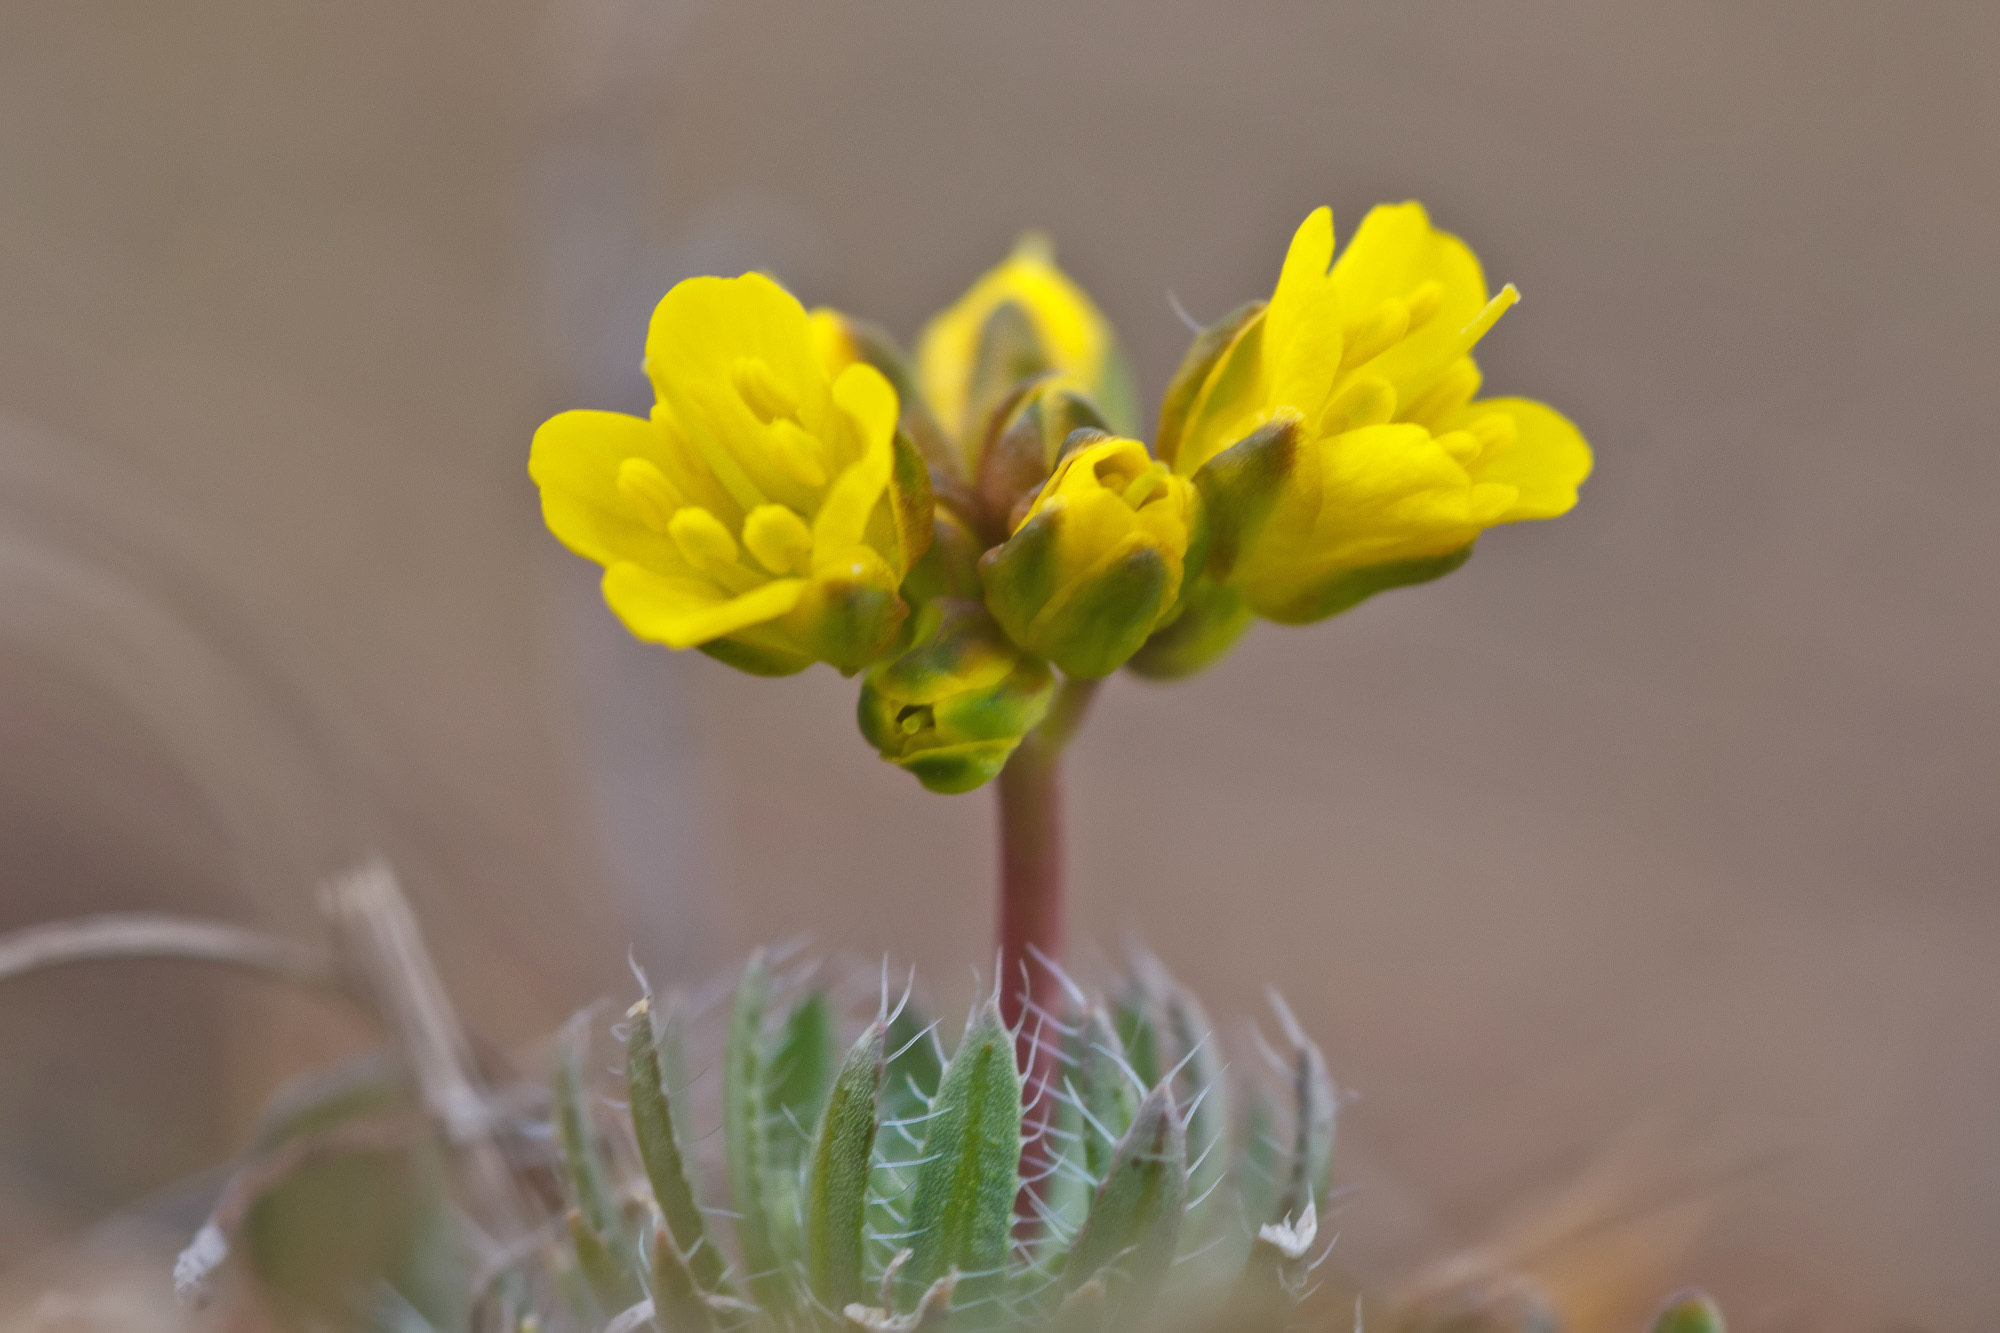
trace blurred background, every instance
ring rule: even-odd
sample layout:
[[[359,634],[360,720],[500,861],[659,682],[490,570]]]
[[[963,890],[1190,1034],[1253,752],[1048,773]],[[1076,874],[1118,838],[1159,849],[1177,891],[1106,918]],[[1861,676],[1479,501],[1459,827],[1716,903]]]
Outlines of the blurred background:
[[[593,997],[627,992],[627,947],[660,978],[697,982],[758,941],[810,931],[822,947],[914,961],[950,996],[988,956],[990,801],[929,796],[858,740],[850,685],[824,669],[772,683],[628,641],[596,596],[595,572],[545,535],[524,463],[534,425],[564,406],[643,409],[640,349],[649,308],[680,277],[758,267],[906,337],[1034,225],[1121,329],[1151,400],[1188,340],[1171,300],[1205,321],[1268,287],[1297,220],[1328,202],[1344,237],[1372,202],[1418,197],[1526,299],[1481,351],[1489,388],[1552,401],[1584,427],[1600,465],[1572,517],[1490,536],[1466,571],[1306,631],[1263,627],[1211,674],[1170,690],[1115,679],[1073,756],[1077,928],[1106,953],[1136,932],[1232,1019],[1282,987],[1356,1098],[1343,1120],[1341,1248],[1362,1267],[1395,1273],[1504,1232],[1519,1201],[1643,1156],[1610,1206],[1698,1212],[1703,1228],[1669,1275],[1715,1288],[1742,1330],[1980,1329],[2000,1320],[2000,824],[1991,496],[2000,479],[1986,392],[1999,354],[2000,12],[1987,5],[917,3],[800,6],[762,0],[493,0],[480,5],[200,3],[12,6],[0,66],[0,928],[111,908],[198,912],[307,937],[317,881],[372,850],[399,867],[456,997],[494,1041],[532,1043]],[[275,1086],[368,1040],[332,1008],[250,978],[166,962],[66,969],[0,987],[0,1264],[32,1289],[138,1206],[240,1151]]]

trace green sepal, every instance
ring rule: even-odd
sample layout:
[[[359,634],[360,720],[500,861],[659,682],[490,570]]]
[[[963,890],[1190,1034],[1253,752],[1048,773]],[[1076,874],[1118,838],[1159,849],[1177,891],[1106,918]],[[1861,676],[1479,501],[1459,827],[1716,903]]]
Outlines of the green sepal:
[[[1162,398],[1155,440],[1155,455],[1172,466],[1183,434],[1186,416],[1218,362],[1247,323],[1264,309],[1265,301],[1255,300],[1238,307],[1198,333],[1171,380]]]
[[[1233,648],[1250,626],[1254,614],[1234,589],[1202,576],[1185,587],[1181,613],[1151,635],[1137,653],[1125,664],[1127,669],[1144,678],[1164,681],[1184,678],[1207,668]]]
[[[1015,642],[1050,659],[1068,676],[1097,679],[1116,670],[1142,646],[1165,608],[1172,574],[1162,553],[1134,534],[1093,568],[1060,585],[1059,530],[1066,517],[1061,507],[1050,507],[1033,515],[1002,545],[987,552],[980,565],[990,611]]]
[[[1107,1174],[1099,1186],[1088,1219],[1075,1238],[1061,1279],[1064,1291],[1073,1291],[1107,1268],[1107,1294],[1122,1323],[1143,1323],[1144,1309],[1173,1260],[1188,1196],[1187,1141],[1170,1088],[1163,1082],[1149,1091],[1115,1150]]]
[[[960,1301],[999,1317],[993,1297],[1004,1284],[1021,1150],[1021,1080],[1015,1064],[1014,1043],[993,998],[981,1006],[942,1077],[932,1109],[911,1211],[912,1253],[898,1277],[899,1302],[907,1306],[948,1271],[958,1271]]]
[[[943,504],[933,510],[933,538],[923,554],[912,566],[902,585],[901,594],[913,607],[942,597],[978,600],[982,594],[977,561],[985,547],[958,514]],[[906,632],[916,625],[916,617],[906,623]]]
[[[928,549],[933,539],[933,516],[935,505],[930,468],[906,430],[899,428],[893,438],[891,481],[882,498],[870,515],[865,540],[869,546],[882,554],[899,577],[904,579]]]
[[[979,331],[968,382],[964,421],[960,425],[960,437],[972,451],[970,475],[977,477],[981,469],[980,455],[996,430],[995,414],[1028,382],[1045,374],[1052,368],[1052,359],[1041,341],[1031,316],[1022,306],[1010,299],[996,304]]]
[[[1300,449],[1305,446],[1300,422],[1286,418],[1270,422],[1210,458],[1193,477],[1209,525],[1205,572],[1213,581],[1226,582],[1243,550],[1253,541],[1268,520],[1296,466]]]
[[[992,540],[1003,540],[1017,525],[1062,456],[1077,445],[1109,436],[1109,423],[1092,400],[1056,381],[1031,388],[1009,408],[1006,422],[982,451],[976,487]]]
[[[1437,556],[1390,562],[1343,571],[1309,589],[1282,606],[1262,609],[1265,616],[1278,623],[1296,625],[1312,623],[1336,615],[1383,591],[1430,582],[1457,570],[1469,560],[1475,547],[1469,543],[1461,549]]]
[[[813,664],[811,657],[723,637],[697,645],[698,651],[724,664],[750,675],[775,678],[797,674]]]
[[[649,992],[628,1013],[626,1069],[630,1114],[640,1156],[657,1204],[671,1232],[674,1245],[703,1291],[723,1289],[725,1282],[721,1252],[708,1238],[705,1221],[688,1177],[681,1133],[653,1019],[654,1000]]]
[[[769,1091],[763,1053],[762,1029],[770,991],[770,975],[761,949],[747,961],[735,994],[729,1020],[723,1062],[723,1129],[728,1180],[747,1281],[758,1303],[775,1315],[790,1312],[793,1296],[773,1237],[766,1186]]]
[[[909,770],[931,790],[950,793],[968,791],[995,777],[1023,736],[1042,721],[1055,695],[1055,680],[1046,663],[1023,653],[1004,635],[980,603],[941,597],[923,606],[917,640],[904,654],[875,668],[866,677],[857,702],[857,723],[864,737],[884,758]]]
[[[878,1124],[878,1109],[885,1070],[886,1027],[879,1022],[870,1025],[850,1050],[832,1086],[815,1128],[808,1182],[805,1226],[807,1273],[814,1294],[821,1305],[836,1312],[861,1299],[867,1191]]]
[[[1692,1290],[1677,1294],[1664,1307],[1652,1325],[1652,1333],[1725,1333],[1725,1323],[1719,1307],[1702,1292]]]
[[[878,556],[859,574],[818,575],[809,580],[797,606],[783,620],[797,630],[812,647],[816,660],[826,661],[844,675],[851,675],[885,657],[893,648],[910,610],[896,590],[901,579],[890,577]]]

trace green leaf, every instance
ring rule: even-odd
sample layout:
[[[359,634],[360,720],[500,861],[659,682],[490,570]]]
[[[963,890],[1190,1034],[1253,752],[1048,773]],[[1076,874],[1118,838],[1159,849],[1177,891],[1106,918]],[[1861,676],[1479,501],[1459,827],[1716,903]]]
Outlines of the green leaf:
[[[567,1216],[568,1231],[590,1303],[598,1318],[616,1314],[634,1302],[637,1286],[613,1240],[595,1227],[579,1209],[572,1209]]]
[[[720,1250],[709,1241],[703,1216],[688,1177],[679,1124],[653,1019],[653,997],[648,993],[629,1012],[630,1031],[627,1038],[626,1071],[632,1123],[642,1161],[656,1201],[672,1234],[672,1241],[703,1290],[716,1290],[725,1283]]]
[[[1021,1080],[1015,1064],[1013,1039],[1001,1018],[995,999],[981,1007],[944,1074],[933,1107],[912,1209],[912,1256],[900,1275],[900,1290],[906,1303],[951,1269],[960,1273],[959,1305],[971,1304],[997,1318],[999,1312],[993,1301],[1004,1281],[1021,1149]]]
[[[1083,1118],[1084,1164],[1092,1181],[1101,1182],[1109,1172],[1116,1146],[1134,1119],[1139,1099],[1120,1037],[1101,1004],[1092,1004],[1085,1014],[1078,1041],[1077,1076],[1081,1084],[1077,1091],[1087,1115]]]
[[[1158,1020],[1152,997],[1135,981],[1126,988],[1118,1001],[1115,1013],[1117,1033],[1128,1063],[1144,1085],[1150,1088],[1159,1082],[1162,1072],[1159,1059]]]
[[[807,1198],[806,1237],[808,1275],[815,1295],[824,1307],[837,1311],[861,1299],[866,1198],[878,1121],[878,1101],[885,1070],[886,1027],[877,1021],[865,1031],[848,1054],[827,1097],[815,1129]]]
[[[708,1333],[716,1327],[713,1314],[702,1298],[702,1290],[690,1260],[676,1243],[672,1234],[664,1225],[656,1225],[652,1231],[647,1287],[654,1306],[655,1320],[664,1333]]]
[[[1162,1081],[1148,1094],[1115,1151],[1108,1174],[1100,1185],[1089,1216],[1074,1242],[1063,1276],[1063,1290],[1072,1292],[1107,1269],[1107,1292],[1125,1320],[1133,1320],[1171,1265],[1188,1196],[1187,1140],[1169,1085]]]
[[[725,1156],[746,1278],[758,1302],[776,1315],[791,1311],[792,1291],[773,1237],[766,1190],[767,1170],[766,1128],[769,1104],[768,1074],[762,1055],[762,1028],[770,991],[770,975],[761,949],[747,961],[732,1006],[724,1054],[723,1085]]]
[[[1175,1084],[1179,1104],[1188,1108],[1184,1114],[1190,1170],[1189,1193],[1205,1229],[1208,1222],[1226,1211],[1216,1205],[1229,1166],[1227,1141],[1230,1123],[1229,1088],[1220,1046],[1210,1019],[1197,997],[1154,959],[1146,959],[1149,988],[1155,990],[1157,1007],[1163,1011],[1179,1069]]]
[[[607,1244],[617,1249],[623,1228],[593,1118],[589,1110],[584,1068],[590,1037],[587,1013],[572,1017],[561,1037],[554,1097],[561,1169],[570,1197],[588,1228]]]
[[[1292,1047],[1291,1060],[1293,1112],[1293,1139],[1285,1165],[1285,1190],[1277,1217],[1263,1220],[1278,1221],[1301,1214],[1308,1202],[1323,1203],[1330,1189],[1332,1152],[1338,1103],[1337,1092],[1319,1047],[1309,1039],[1281,998],[1273,994],[1273,1003],[1286,1036]]]
[[[838,1052],[832,1011],[823,993],[814,990],[793,1007],[771,1045],[764,1063],[768,1105],[764,1144],[766,1205],[773,1243],[782,1263],[790,1270],[802,1254],[803,1171],[813,1129],[832,1084]]]
[[[867,1228],[878,1244],[872,1271],[880,1273],[903,1243],[895,1238],[908,1229],[907,1196],[913,1187],[927,1129],[931,1098],[936,1094],[944,1063],[932,1026],[914,1003],[905,1002],[890,1022],[886,1045],[889,1056],[882,1091],[881,1129],[878,1134],[870,1183]]]

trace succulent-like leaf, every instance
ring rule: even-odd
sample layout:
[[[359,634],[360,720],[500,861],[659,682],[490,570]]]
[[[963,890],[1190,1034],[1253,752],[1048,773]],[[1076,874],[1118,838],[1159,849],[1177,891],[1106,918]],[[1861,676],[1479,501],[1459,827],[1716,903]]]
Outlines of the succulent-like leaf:
[[[1293,1107],[1293,1137],[1284,1178],[1287,1186],[1280,1207],[1280,1217],[1263,1220],[1276,1221],[1302,1213],[1309,1202],[1324,1201],[1330,1186],[1331,1160],[1338,1103],[1337,1092],[1319,1047],[1305,1033],[1282,1000],[1272,996],[1290,1045]]]
[[[960,1273],[959,1304],[994,1310],[991,1298],[999,1289],[1008,1252],[1021,1149],[1021,1079],[1015,1063],[1013,1038],[1001,1018],[996,999],[984,1002],[944,1073],[932,1109],[912,1207],[912,1256],[899,1277],[903,1301],[910,1300],[952,1269]]]
[[[766,1132],[769,1102],[768,1075],[763,1056],[762,1027],[772,981],[761,949],[746,964],[732,1005],[724,1056],[723,1085],[725,1157],[747,1281],[758,1302],[775,1315],[791,1310],[791,1290],[773,1236],[766,1188],[767,1168]]]
[[[622,1224],[594,1120],[590,1112],[583,1069],[589,1046],[588,1016],[579,1014],[565,1028],[561,1040],[554,1094],[554,1106],[562,1174],[573,1204],[587,1229],[614,1251],[621,1250]]]
[[[764,1064],[768,1100],[764,1140],[767,1208],[774,1242],[782,1260],[788,1262],[800,1255],[802,1171],[813,1128],[832,1084],[839,1052],[831,1008],[823,992],[811,991],[793,1007],[769,1048]]]
[[[664,1333],[710,1333],[716,1325],[713,1313],[702,1298],[702,1289],[692,1264],[665,1225],[655,1225],[652,1230],[647,1286],[654,1308],[655,1320]]]
[[[1077,1090],[1083,1105],[1084,1164],[1091,1180],[1101,1182],[1109,1172],[1116,1145],[1132,1122],[1139,1100],[1121,1039],[1101,1004],[1093,1004],[1085,1013],[1078,1042],[1076,1075],[1081,1085]]]
[[[703,1216],[689,1180],[681,1134],[653,1018],[653,997],[648,993],[629,1011],[626,1069],[631,1118],[640,1155],[655,1198],[671,1234],[673,1244],[702,1290],[716,1290],[724,1284],[721,1252],[709,1241]]]
[[[837,1311],[860,1299],[862,1291],[866,1196],[878,1123],[878,1108],[886,1061],[886,1027],[880,1022],[871,1024],[849,1052],[828,1095],[815,1128],[807,1193],[806,1240],[808,1274],[815,1297],[826,1307]]]
[[[1074,1291],[1103,1271],[1122,1320],[1134,1320],[1173,1260],[1188,1193],[1187,1141],[1170,1087],[1162,1081],[1146,1096],[1115,1152],[1107,1175],[1100,1185],[1089,1216],[1072,1247],[1062,1280],[1064,1291]]]
[[[1148,1088],[1157,1084],[1163,1071],[1160,1064],[1158,1031],[1159,1023],[1152,996],[1135,981],[1125,988],[1117,1003],[1114,1016],[1118,1036],[1128,1064]]]

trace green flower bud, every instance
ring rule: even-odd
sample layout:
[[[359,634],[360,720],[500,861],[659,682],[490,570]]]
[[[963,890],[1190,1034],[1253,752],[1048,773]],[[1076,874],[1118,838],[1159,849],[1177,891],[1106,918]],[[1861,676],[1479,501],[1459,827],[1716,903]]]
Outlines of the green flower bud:
[[[926,604],[914,645],[900,657],[872,669],[864,679],[857,717],[863,736],[888,760],[910,771],[931,791],[951,794],[972,790],[995,777],[1024,736],[1044,719],[1054,696],[1055,682],[1047,663],[1018,649],[978,602],[943,597]]]
[[[1087,431],[1091,439],[1110,433],[1096,405],[1067,380],[1051,377],[1029,387],[1014,399],[980,456],[976,488],[980,506],[994,528],[991,535],[997,540],[1018,527],[1077,431]]]
[[[1199,525],[1194,488],[1153,459],[1139,441],[1093,434],[1075,438],[1008,541],[986,553],[980,562],[988,609],[1017,644],[1050,660],[1072,677],[1099,678],[1120,667],[1176,609],[1190,550]]]

